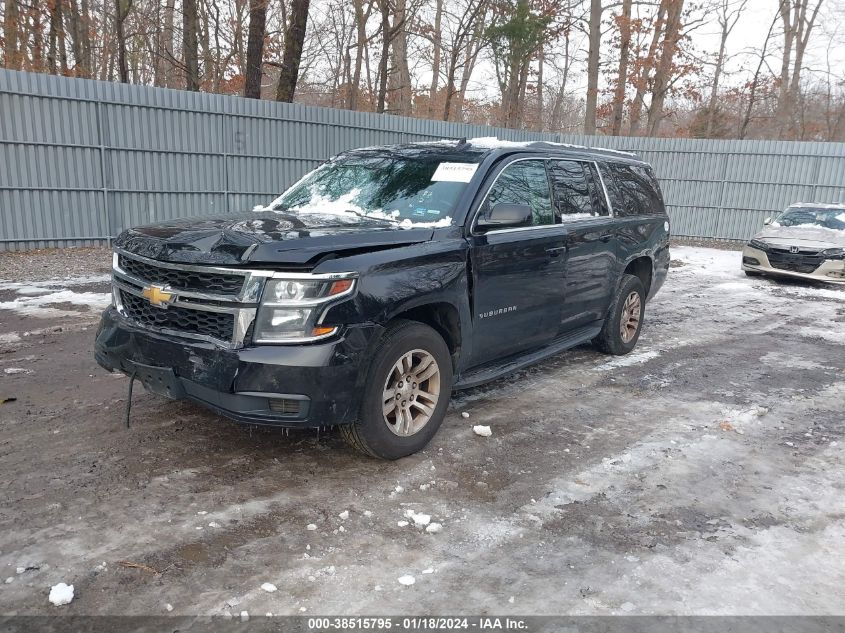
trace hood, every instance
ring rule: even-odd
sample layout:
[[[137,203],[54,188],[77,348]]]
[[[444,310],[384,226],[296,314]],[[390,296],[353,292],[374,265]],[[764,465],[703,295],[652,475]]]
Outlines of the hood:
[[[823,249],[839,247],[845,247],[845,231],[818,226],[808,226],[804,225],[791,227],[777,226],[770,226],[766,227],[756,235],[755,239],[763,240],[770,244],[781,247],[786,247],[793,245],[802,247]]]
[[[304,265],[329,254],[340,254],[347,251],[397,247],[431,240],[433,228],[401,228],[395,224],[348,214],[313,213],[299,214],[263,211],[223,216],[192,218],[133,228],[123,232],[114,242],[115,246],[133,253],[162,261],[222,265],[242,265],[248,263],[262,263]]]

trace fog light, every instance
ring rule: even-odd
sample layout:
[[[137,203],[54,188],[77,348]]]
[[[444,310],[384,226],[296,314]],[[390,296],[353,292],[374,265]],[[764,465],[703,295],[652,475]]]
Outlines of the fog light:
[[[285,415],[298,415],[300,412],[300,401],[291,399],[269,399],[269,407],[271,411]]]
[[[749,265],[756,266],[760,266],[760,262],[756,258],[745,256],[743,256],[743,263]]]

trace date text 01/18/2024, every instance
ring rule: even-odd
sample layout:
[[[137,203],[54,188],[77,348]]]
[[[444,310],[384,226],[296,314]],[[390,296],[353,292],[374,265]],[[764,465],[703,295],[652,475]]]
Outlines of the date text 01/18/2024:
[[[308,618],[308,627],[309,631],[331,631],[344,630],[351,631],[360,630],[383,631],[393,630],[402,631],[427,631],[434,632],[441,631],[464,630],[493,631],[499,630],[528,631],[526,620],[520,618],[478,617],[473,618],[463,617],[422,617],[404,617],[400,618],[386,617]]]

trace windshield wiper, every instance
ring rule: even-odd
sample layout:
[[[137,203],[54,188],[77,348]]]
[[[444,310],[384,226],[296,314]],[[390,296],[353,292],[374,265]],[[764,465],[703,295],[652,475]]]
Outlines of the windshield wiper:
[[[362,218],[376,221],[385,222],[391,224],[397,224],[400,222],[397,220],[372,216],[353,209],[345,209],[344,211],[355,215]]]

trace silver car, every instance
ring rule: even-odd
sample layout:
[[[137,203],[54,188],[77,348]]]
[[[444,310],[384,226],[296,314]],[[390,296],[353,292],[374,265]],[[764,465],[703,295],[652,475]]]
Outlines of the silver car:
[[[845,283],[845,204],[795,203],[775,217],[766,219],[764,228],[749,241],[743,249],[742,268],[748,276],[764,274],[816,280],[820,281]]]

